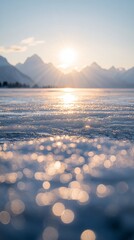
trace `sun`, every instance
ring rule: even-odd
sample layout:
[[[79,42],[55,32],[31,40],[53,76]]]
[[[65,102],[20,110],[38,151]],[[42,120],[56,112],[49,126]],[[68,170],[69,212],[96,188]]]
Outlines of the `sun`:
[[[60,63],[60,67],[64,69],[71,67],[74,65],[77,58],[77,56],[76,51],[72,48],[66,48],[62,49],[59,55]]]

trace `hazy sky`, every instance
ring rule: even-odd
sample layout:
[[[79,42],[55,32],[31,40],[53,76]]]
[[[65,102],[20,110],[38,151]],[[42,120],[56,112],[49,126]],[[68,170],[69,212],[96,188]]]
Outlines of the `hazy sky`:
[[[134,66],[134,0],[0,0],[0,55],[6,56],[10,63],[14,64],[18,62],[22,62],[29,56],[36,53],[46,62],[51,62],[56,66],[62,63],[59,58],[59,54],[61,50],[67,47],[73,48],[77,54],[76,60],[74,63],[74,67],[82,68],[83,66],[88,65],[95,61],[103,67],[108,68],[113,65],[117,67],[122,67],[129,68]]]

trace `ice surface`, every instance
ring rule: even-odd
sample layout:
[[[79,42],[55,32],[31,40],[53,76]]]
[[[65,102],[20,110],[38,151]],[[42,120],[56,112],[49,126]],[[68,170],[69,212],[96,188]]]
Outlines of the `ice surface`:
[[[105,136],[118,139],[127,139],[134,140],[134,89],[58,89],[42,89],[14,90],[2,89],[0,92],[0,141],[2,142],[6,140],[14,140],[27,139],[52,135],[65,134],[88,137]]]

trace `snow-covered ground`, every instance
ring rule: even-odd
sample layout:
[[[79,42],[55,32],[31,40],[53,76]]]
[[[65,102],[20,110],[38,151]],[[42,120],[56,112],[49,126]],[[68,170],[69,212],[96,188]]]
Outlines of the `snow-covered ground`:
[[[30,240],[89,240],[134,240],[134,141],[134,118],[134,97],[133,90],[50,90],[39,90],[4,90],[0,92],[0,102],[1,106],[0,113],[0,135],[1,139],[0,152],[0,240]]]

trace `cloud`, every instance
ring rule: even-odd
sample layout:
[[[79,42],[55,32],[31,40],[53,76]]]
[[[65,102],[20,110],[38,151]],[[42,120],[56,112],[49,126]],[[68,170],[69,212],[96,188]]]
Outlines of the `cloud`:
[[[13,45],[9,47],[0,46],[0,53],[5,53],[18,52],[23,52],[27,50],[27,47],[25,46],[15,45]]]
[[[8,50],[11,52],[23,52],[27,50],[27,47],[25,46],[16,45],[12,45],[11,48],[10,46]]]
[[[28,45],[34,42],[34,37],[30,37],[25,39],[24,39],[19,43],[21,44]]]
[[[21,40],[19,44],[12,45],[7,47],[3,46],[0,46],[0,53],[5,53],[18,52],[22,52],[26,51],[29,47],[39,45],[37,44],[41,44],[45,42],[42,40],[37,40],[33,37],[31,37]]]
[[[20,44],[30,46],[36,46],[36,45],[44,43],[44,41],[42,40],[35,40],[35,38],[33,37],[28,37],[30,38],[23,39],[20,43]]]

